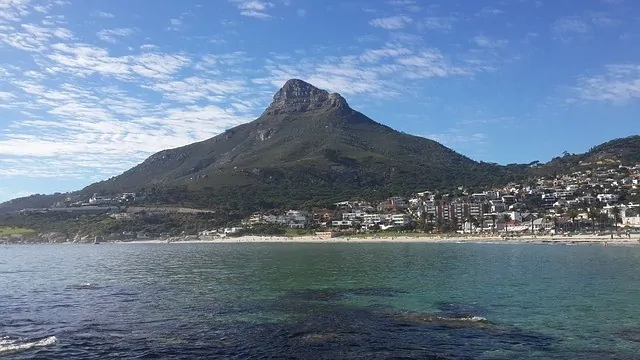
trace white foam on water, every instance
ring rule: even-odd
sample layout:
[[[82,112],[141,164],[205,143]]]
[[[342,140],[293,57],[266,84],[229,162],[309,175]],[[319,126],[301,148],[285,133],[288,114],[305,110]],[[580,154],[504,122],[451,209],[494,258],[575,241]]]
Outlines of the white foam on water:
[[[36,341],[26,341],[11,339],[8,337],[0,337],[0,354],[11,352],[22,351],[31,349],[36,348],[49,346],[54,344],[57,342],[57,338],[54,336],[50,336]]]
[[[461,319],[466,321],[477,322],[486,322],[488,321],[487,318],[480,316],[471,316],[473,317],[461,318]]]
[[[488,322],[488,319],[484,317],[480,316],[472,316],[470,317],[436,317],[439,319],[444,321],[461,322]]]

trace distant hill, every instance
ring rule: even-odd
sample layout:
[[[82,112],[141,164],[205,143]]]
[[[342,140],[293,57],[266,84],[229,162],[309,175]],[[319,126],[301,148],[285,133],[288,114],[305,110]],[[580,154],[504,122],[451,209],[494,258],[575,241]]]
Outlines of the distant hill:
[[[640,135],[635,135],[627,137],[615,139],[593,147],[588,152],[580,154],[566,154],[555,158],[535,170],[533,174],[540,175],[548,175],[568,173],[590,167],[606,165],[631,164],[635,164],[640,163]]]
[[[7,213],[16,212],[26,208],[44,208],[49,207],[59,201],[63,201],[68,195],[60,194],[45,195],[41,194],[36,194],[25,197],[16,198],[6,202],[0,204],[0,214]]]
[[[586,154],[565,156],[533,169],[526,165],[500,165],[474,161],[432,140],[399,132],[377,122],[350,108],[346,100],[338,94],[331,94],[301,80],[291,79],[273,96],[273,101],[260,117],[253,121],[230,129],[210,139],[178,148],[160,151],[133,168],[116,177],[90,185],[75,194],[97,194],[107,195],[122,192],[144,192],[150,201],[221,209],[243,213],[264,209],[321,205],[340,200],[356,198],[377,199],[392,195],[405,195],[418,191],[455,188],[463,186],[473,190],[523,179],[535,173],[570,169],[581,162],[614,157],[625,161],[638,160],[640,136],[616,140],[597,146]],[[0,204],[0,213],[25,207],[37,207],[33,197]],[[56,199],[39,196],[38,206]]]
[[[580,161],[591,163],[596,163],[600,161],[616,160],[626,164],[635,163],[640,163],[640,135],[636,135],[623,138],[615,139],[594,147],[584,154],[584,158]]]

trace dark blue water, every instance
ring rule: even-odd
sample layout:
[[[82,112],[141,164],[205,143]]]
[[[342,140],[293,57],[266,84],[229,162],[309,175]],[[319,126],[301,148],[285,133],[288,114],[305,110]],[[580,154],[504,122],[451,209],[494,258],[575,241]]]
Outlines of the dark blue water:
[[[0,246],[0,358],[31,359],[195,359],[199,358],[268,359],[640,359],[640,248],[579,246],[439,244],[170,244],[18,245]]]

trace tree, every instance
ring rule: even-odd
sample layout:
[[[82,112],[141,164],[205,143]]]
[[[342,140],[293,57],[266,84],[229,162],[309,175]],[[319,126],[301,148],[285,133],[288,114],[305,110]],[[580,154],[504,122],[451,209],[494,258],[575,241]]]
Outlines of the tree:
[[[511,216],[508,214],[503,214],[502,217],[502,219],[505,223],[505,234],[508,230],[508,223],[511,219]]]
[[[591,209],[587,212],[587,216],[592,222],[592,229],[595,229],[596,221],[601,213],[596,210],[597,209]]]
[[[569,219],[570,217],[572,224],[573,230],[575,230],[575,220],[579,215],[578,211],[574,209],[569,209],[566,214]]]
[[[492,232],[495,232],[496,226],[496,221],[498,217],[496,214],[491,214],[490,217],[492,221]]]
[[[446,220],[445,222],[444,220],[441,228],[442,232],[447,233],[454,231],[457,229],[454,222],[451,220]],[[456,219],[454,218],[453,218],[454,220]]]
[[[612,212],[614,223],[615,229],[617,233],[618,230],[618,223],[620,223],[622,222],[621,215],[621,211],[619,207],[618,206],[614,206],[616,207],[613,207]]]
[[[467,217],[467,221],[470,225],[470,232],[473,233],[473,230],[477,228],[479,226],[479,222],[477,218],[472,215],[470,215]]]
[[[608,224],[609,220],[610,220],[609,216],[605,213],[599,213],[598,216],[598,221],[601,229],[604,229],[605,225]]]
[[[416,229],[421,231],[425,231],[426,225],[426,212],[422,211],[420,214],[419,219],[417,224]]]

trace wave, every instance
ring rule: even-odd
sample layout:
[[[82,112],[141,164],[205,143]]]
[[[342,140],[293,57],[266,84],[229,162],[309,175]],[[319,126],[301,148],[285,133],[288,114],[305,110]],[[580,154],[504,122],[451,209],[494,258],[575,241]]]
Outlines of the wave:
[[[54,336],[50,336],[36,341],[28,341],[12,339],[8,337],[0,337],[0,355],[5,353],[21,351],[27,350],[35,348],[44,347],[52,345],[57,342],[57,338]]]
[[[89,289],[96,289],[100,288],[97,284],[93,283],[85,282],[86,283],[82,283],[74,284],[67,287],[69,288],[78,290]]]
[[[442,317],[443,320],[452,321],[474,322],[489,322],[487,318],[480,316],[471,316],[469,317],[452,317],[454,318],[446,317]]]
[[[406,314],[399,316],[400,319],[421,323],[430,323],[469,324],[492,324],[487,318],[480,316],[471,315],[467,316],[448,316],[436,315],[414,314]]]

